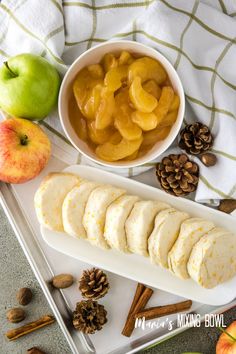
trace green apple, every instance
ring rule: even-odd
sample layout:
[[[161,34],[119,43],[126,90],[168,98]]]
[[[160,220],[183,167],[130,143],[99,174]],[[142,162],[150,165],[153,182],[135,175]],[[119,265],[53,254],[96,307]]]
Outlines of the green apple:
[[[36,120],[41,120],[47,116],[56,104],[60,85],[60,78],[56,69],[45,59],[39,56],[27,53],[10,58],[0,69],[0,107],[5,111],[11,115],[18,117]]]

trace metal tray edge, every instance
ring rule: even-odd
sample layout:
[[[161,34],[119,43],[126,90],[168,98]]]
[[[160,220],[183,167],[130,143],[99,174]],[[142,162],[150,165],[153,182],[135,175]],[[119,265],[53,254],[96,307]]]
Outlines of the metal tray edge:
[[[14,199],[14,209],[18,208],[19,214],[17,214],[18,218],[23,217],[21,221],[31,234],[33,236],[33,232],[31,229],[29,224],[20,208],[17,200],[10,186],[0,182],[0,203],[9,221],[18,240],[29,263],[42,289],[47,300],[58,323],[66,339],[73,354],[97,353],[92,343],[88,337],[81,334],[79,343],[75,343],[75,337],[71,335],[68,327],[65,322],[69,315],[65,300],[62,293],[60,293],[60,299],[56,300],[61,303],[58,305],[50,292],[36,263],[27,243],[24,238],[22,231],[22,226],[19,225],[8,203],[7,199]],[[157,345],[164,341],[169,339],[194,326],[183,326],[185,327],[176,328],[169,332],[168,330],[157,338],[151,340],[134,348],[130,349],[127,348],[127,351],[121,354],[132,354],[137,352]],[[221,307],[218,307],[209,313],[222,313],[236,306],[236,298],[234,301]],[[36,241],[35,237],[33,237],[34,242],[33,242],[42,260],[45,264],[45,257],[39,245]],[[46,262],[47,270],[50,274],[50,277],[54,274]],[[58,308],[63,306],[63,317]],[[204,321],[204,315],[201,316],[201,321]]]
[[[23,235],[23,231],[31,234],[31,240],[39,257],[45,266],[45,272],[50,279],[53,275],[53,273],[45,259],[43,252],[36,240],[34,234],[23,213],[20,209],[20,207],[9,185],[0,182],[0,203],[7,217],[25,255],[39,283],[55,317],[64,335],[73,354],[95,353],[96,352],[94,347],[88,336],[85,336],[81,333],[76,337],[68,331],[71,326],[69,321],[70,317],[70,313],[64,297],[61,291],[56,291],[53,297],[49,290],[49,289],[39,269],[27,242]],[[18,209],[16,214],[20,220],[22,217],[21,226],[17,221],[8,203],[7,199],[14,199],[14,211]],[[24,225],[25,231],[21,229]],[[75,345],[75,338],[77,343]],[[59,310],[60,306],[61,313]],[[62,317],[61,311],[63,315]]]

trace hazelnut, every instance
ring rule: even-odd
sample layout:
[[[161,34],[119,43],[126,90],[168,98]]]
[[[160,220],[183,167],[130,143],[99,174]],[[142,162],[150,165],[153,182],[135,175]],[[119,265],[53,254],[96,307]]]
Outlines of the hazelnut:
[[[19,308],[13,308],[9,310],[8,310],[6,315],[9,322],[13,323],[17,323],[20,322],[25,319],[25,311],[23,309]]]
[[[16,296],[19,303],[19,304],[24,306],[30,303],[32,299],[32,291],[28,288],[21,288],[17,293],[17,295]]]
[[[233,212],[236,208],[236,200],[234,199],[224,199],[220,201],[220,205],[218,206],[218,210],[223,211],[221,212],[229,213]]]
[[[59,274],[61,275],[54,276],[52,279],[52,285],[56,288],[62,289],[70,287],[73,284],[74,280],[72,275],[68,274]]]
[[[217,157],[214,154],[210,153],[205,153],[201,155],[200,158],[202,162],[205,166],[210,167],[215,165],[217,161]]]

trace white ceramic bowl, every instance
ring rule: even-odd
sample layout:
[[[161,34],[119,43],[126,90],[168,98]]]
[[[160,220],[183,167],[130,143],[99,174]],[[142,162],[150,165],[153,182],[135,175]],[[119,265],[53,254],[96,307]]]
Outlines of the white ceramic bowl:
[[[68,138],[75,148],[87,157],[95,162],[109,167],[120,168],[130,168],[144,164],[153,160],[166,151],[176,137],[181,127],[184,115],[185,105],[185,100],[183,88],[181,82],[177,73],[173,67],[166,58],[162,56],[159,52],[147,46],[137,42],[131,41],[109,41],[88,50],[76,59],[67,72],[62,83],[59,95],[59,114],[62,126]],[[162,141],[157,143],[143,156],[131,161],[125,161],[109,162],[99,159],[97,156],[87,144],[78,137],[70,122],[68,114],[68,105],[69,99],[73,93],[72,89],[73,81],[80,70],[86,66],[100,62],[105,53],[110,53],[119,54],[123,49],[141,56],[149,56],[159,61],[165,69],[168,75],[174,89],[180,98],[180,105],[177,118],[168,136]]]

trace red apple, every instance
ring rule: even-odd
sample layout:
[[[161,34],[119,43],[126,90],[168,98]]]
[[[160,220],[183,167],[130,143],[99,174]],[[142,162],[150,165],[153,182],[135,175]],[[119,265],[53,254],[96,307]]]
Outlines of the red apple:
[[[50,156],[51,148],[50,142],[47,136],[38,125],[28,120],[16,118],[11,118],[0,123],[0,181],[11,183],[23,183],[32,179],[38,175],[48,162]]]
[[[227,329],[220,336],[216,346],[216,354],[236,354],[236,321],[233,321]]]

